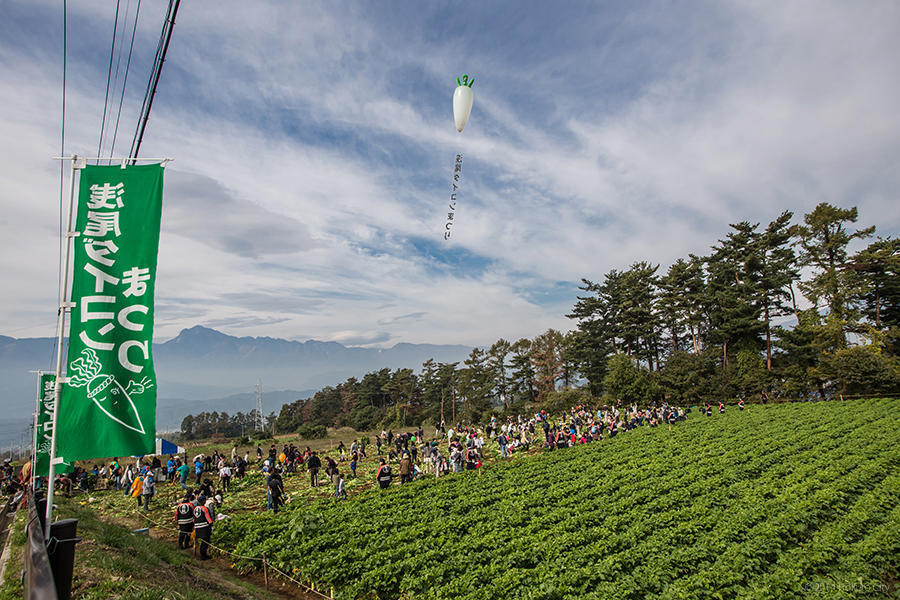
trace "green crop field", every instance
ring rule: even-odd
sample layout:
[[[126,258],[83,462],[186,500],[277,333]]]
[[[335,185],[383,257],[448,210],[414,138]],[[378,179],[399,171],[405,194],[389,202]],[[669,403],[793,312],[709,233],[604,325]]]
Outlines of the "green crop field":
[[[600,443],[516,458],[483,470],[362,492],[348,500],[290,504],[282,514],[245,514],[219,526],[213,542],[253,557],[266,551],[273,564],[342,598],[592,599],[609,598],[778,598],[897,598],[900,568],[900,403],[890,400],[760,406],[706,418],[695,413],[674,428],[642,428]]]

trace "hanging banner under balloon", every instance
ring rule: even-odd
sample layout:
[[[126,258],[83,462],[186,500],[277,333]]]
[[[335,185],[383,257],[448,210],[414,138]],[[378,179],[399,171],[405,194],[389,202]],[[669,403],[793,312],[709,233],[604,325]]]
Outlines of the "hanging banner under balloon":
[[[462,164],[462,154],[457,154],[453,174],[451,185],[450,201],[448,207],[447,219],[443,236],[444,240],[449,240],[451,236],[451,232],[454,221],[457,201],[457,190],[459,189]]]
[[[460,134],[465,127],[471,114],[474,97],[472,89],[475,79],[466,74],[456,80],[457,84],[453,97],[453,110],[455,127]],[[443,240],[450,240],[456,211],[457,193],[460,183],[462,163],[462,153],[456,155],[451,186],[450,200],[443,235]]]
[[[153,366],[151,345],[153,332],[154,298],[162,201],[163,166],[156,164],[125,166],[86,166],[81,170],[77,212],[72,294],[72,316],[67,359],[67,377],[59,407],[56,456],[68,461],[114,456],[151,454],[154,450],[156,418],[156,378]]]
[[[56,379],[55,374],[47,373],[41,373],[39,377],[38,402],[38,411],[35,422],[35,464],[34,471],[36,476],[47,477],[49,470],[50,449],[52,438],[52,420],[55,397],[55,387]],[[69,465],[64,464],[61,468],[57,466],[57,472],[66,472]]]

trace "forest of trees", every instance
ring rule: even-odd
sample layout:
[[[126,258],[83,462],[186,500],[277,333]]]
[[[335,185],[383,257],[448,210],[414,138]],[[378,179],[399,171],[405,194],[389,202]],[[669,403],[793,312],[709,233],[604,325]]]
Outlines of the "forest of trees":
[[[231,416],[226,412],[203,412],[196,415],[187,415],[182,421],[180,434],[182,439],[186,440],[219,437],[226,438],[251,437],[258,437],[257,431],[257,412],[254,408],[248,413],[239,412]],[[264,416],[265,431],[271,432],[275,415]]]
[[[385,426],[399,427],[439,420],[477,422],[491,413],[516,413],[538,407],[555,410],[578,403],[615,400],[643,403],[664,398],[681,405],[708,401],[761,398],[762,393],[783,398],[900,392],[900,279],[900,247],[896,238],[874,238],[875,227],[857,228],[857,208],[842,209],[823,202],[795,225],[791,212],[784,212],[767,225],[739,222],[704,256],[691,255],[675,260],[664,274],[657,266],[641,260],[624,270],[610,270],[600,283],[585,279],[569,317],[576,326],[568,334],[550,329],[532,339],[498,340],[488,348],[475,348],[463,363],[425,362],[418,374],[411,369],[381,370],[321,390],[312,397],[284,405],[274,423],[278,432],[295,432],[301,425],[350,426],[362,430]],[[853,240],[864,249],[850,254]]]

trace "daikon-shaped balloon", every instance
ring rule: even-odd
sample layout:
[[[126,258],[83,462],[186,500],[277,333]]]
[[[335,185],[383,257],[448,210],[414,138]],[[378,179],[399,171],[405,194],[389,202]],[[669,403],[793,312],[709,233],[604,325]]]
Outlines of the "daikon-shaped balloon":
[[[453,108],[455,124],[458,132],[462,132],[469,118],[473,104],[474,96],[471,88],[474,82],[474,78],[469,79],[469,75],[463,75],[461,79],[457,78],[458,87],[455,90],[453,97]]]

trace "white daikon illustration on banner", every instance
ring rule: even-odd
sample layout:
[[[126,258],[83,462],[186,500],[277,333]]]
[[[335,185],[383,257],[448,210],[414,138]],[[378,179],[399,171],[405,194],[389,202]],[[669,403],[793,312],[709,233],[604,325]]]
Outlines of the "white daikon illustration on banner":
[[[68,385],[75,388],[87,386],[87,395],[109,418],[125,427],[141,434],[146,433],[131,395],[138,395],[154,385],[148,377],[144,377],[140,382],[129,380],[124,388],[112,375],[102,373],[103,367],[94,351],[90,348],[82,350],[80,357],[70,363]],[[132,421],[130,425],[127,421]]]
[[[51,439],[46,439],[38,445],[36,450],[40,453],[44,453],[49,455],[51,447]]]

